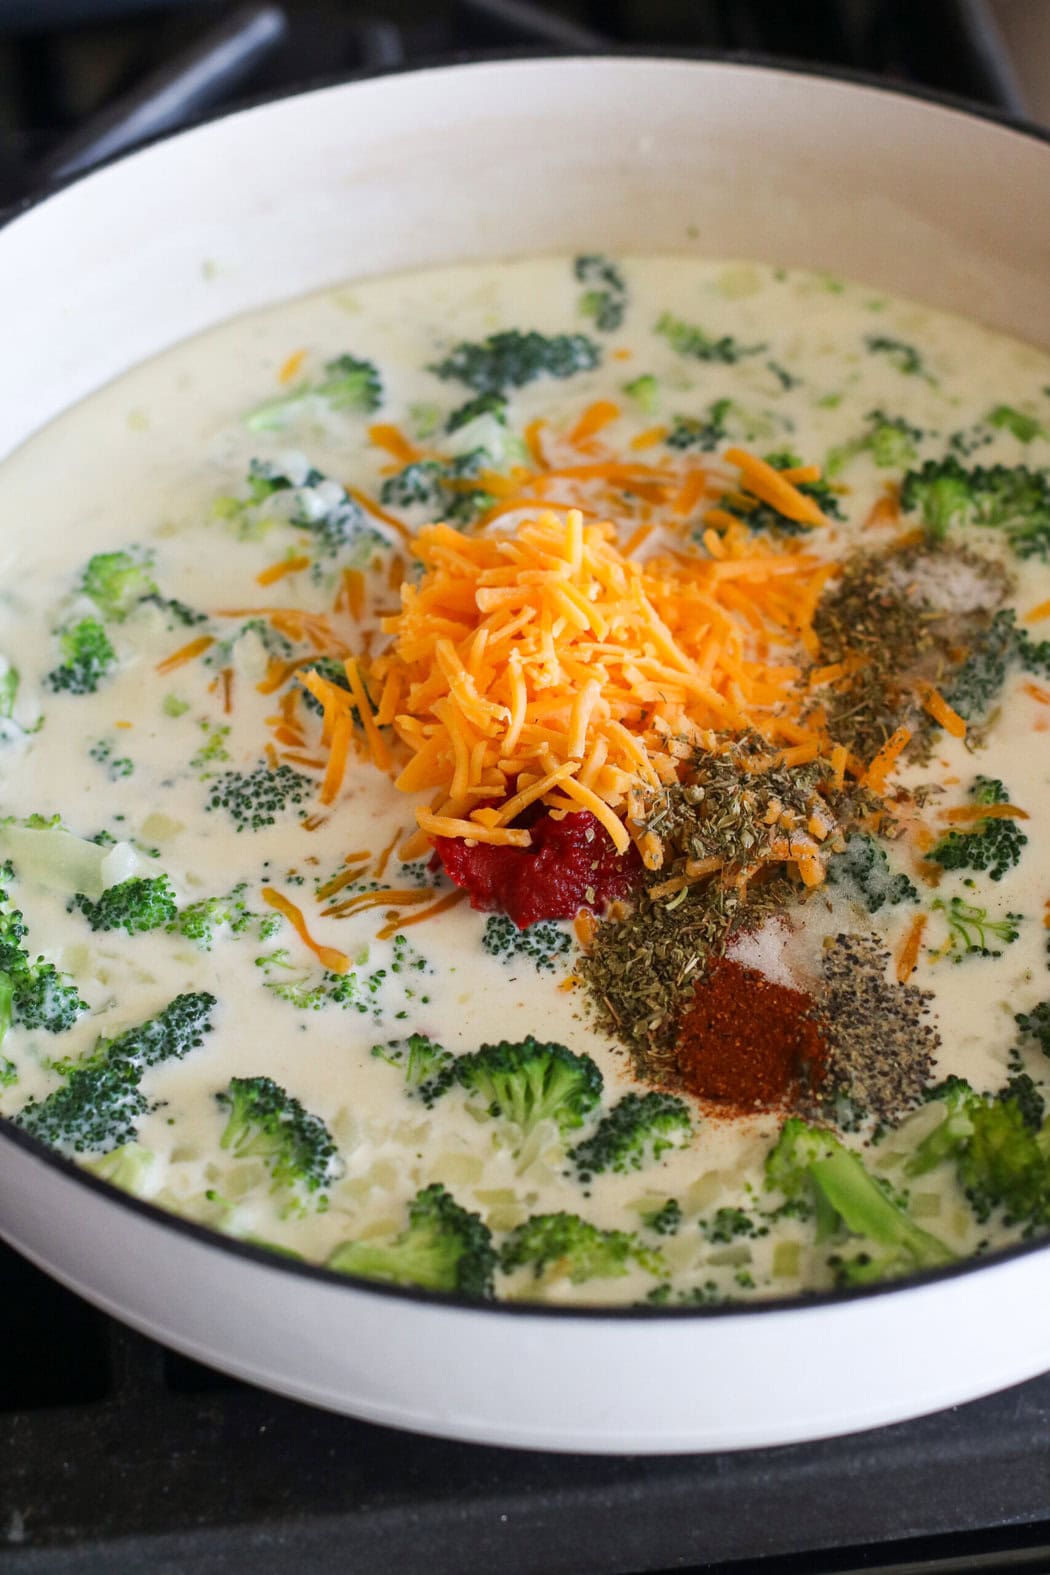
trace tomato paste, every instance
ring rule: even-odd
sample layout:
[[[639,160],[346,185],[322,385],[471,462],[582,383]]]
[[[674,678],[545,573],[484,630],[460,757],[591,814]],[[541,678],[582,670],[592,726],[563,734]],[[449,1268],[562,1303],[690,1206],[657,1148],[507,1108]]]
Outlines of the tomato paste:
[[[601,823],[587,810],[555,818],[546,811],[529,827],[532,841],[528,848],[470,844],[460,838],[435,838],[435,850],[452,882],[468,891],[473,909],[485,912],[505,912],[521,930],[541,920],[573,918],[581,908],[601,913],[611,901],[626,897],[641,877],[642,865],[633,845],[621,857]]]

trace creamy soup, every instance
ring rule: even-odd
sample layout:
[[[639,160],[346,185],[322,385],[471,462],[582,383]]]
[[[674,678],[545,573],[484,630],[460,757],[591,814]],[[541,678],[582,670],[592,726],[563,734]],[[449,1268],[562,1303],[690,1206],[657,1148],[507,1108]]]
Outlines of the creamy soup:
[[[238,320],[135,369],[37,435],[0,468],[4,569],[0,606],[0,885],[0,1112],[118,1186],[217,1230],[350,1273],[511,1300],[675,1304],[787,1295],[930,1269],[1032,1234],[1050,1214],[1043,1094],[1048,1069],[1046,736],[1050,721],[1050,358],[979,327],[836,279],[758,266],[644,258],[548,258],[352,284]]]

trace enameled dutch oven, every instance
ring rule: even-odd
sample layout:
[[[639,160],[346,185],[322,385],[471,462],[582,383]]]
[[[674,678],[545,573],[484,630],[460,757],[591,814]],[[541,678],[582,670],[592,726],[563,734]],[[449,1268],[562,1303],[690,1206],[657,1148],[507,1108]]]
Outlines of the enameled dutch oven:
[[[1050,346],[1050,145],[1037,133],[867,84],[730,62],[610,57],[488,63],[424,70],[310,92],[232,115],[164,141],[78,181],[18,215],[0,233],[0,298],[6,306],[0,456],[69,405],[145,358],[230,316],[339,281],[435,263],[542,252],[639,251],[749,258],[829,270]],[[293,1263],[177,1220],[86,1175],[0,1121],[0,1233],[21,1252],[95,1304],[196,1359],[301,1399],[378,1422],[473,1440],[561,1450],[664,1452],[768,1445],[851,1431],[933,1410],[1017,1382],[1050,1367],[1050,1247],[1032,1244],[900,1286],[793,1302],[697,1310],[556,1310],[474,1304],[373,1285]]]

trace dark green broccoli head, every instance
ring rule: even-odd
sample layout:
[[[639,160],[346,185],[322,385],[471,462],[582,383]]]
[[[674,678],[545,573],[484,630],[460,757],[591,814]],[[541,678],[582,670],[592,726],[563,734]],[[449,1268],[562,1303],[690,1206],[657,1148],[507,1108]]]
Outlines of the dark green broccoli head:
[[[442,1185],[435,1183],[418,1193],[409,1208],[409,1226],[396,1237],[346,1242],[337,1247],[327,1262],[329,1268],[391,1283],[481,1298],[491,1297],[497,1258],[489,1231],[479,1216],[462,1208]]]
[[[61,1033],[72,1027],[80,1013],[87,1009],[72,981],[41,957],[32,959],[24,945],[27,929],[20,911],[8,905],[7,891],[0,889],[0,1044],[13,1022],[27,1029],[41,1029],[53,1034]],[[10,875],[9,866],[3,873]]]
[[[75,895],[71,905],[83,913],[94,931],[123,929],[129,934],[146,932],[170,925],[176,918],[178,910],[175,895],[167,875],[153,877],[133,877],[106,889],[97,901],[93,901],[80,892]]]
[[[587,1181],[594,1175],[606,1172],[625,1173],[653,1163],[666,1151],[687,1144],[692,1134],[692,1123],[688,1106],[680,1098],[660,1092],[650,1092],[643,1095],[627,1093],[602,1120],[592,1136],[571,1150],[569,1156],[575,1164],[582,1180]]]
[[[480,1095],[489,1113],[514,1122],[527,1135],[542,1120],[554,1120],[562,1134],[579,1126],[600,1099],[603,1081],[599,1068],[589,1056],[573,1053],[561,1044],[539,1042],[531,1035],[522,1041],[483,1045],[477,1052],[456,1058],[441,1080],[445,1087],[454,1080],[471,1093]]]
[[[507,417],[507,399],[500,393],[482,393],[455,409],[448,417],[444,429],[450,435],[483,416],[491,416],[502,425],[506,425]]]
[[[365,413],[378,409],[382,402],[383,394],[381,377],[374,363],[348,354],[343,354],[325,363],[324,376],[314,391],[335,410],[351,409]]]
[[[926,529],[936,538],[942,538],[951,528],[972,525],[1002,529],[1015,553],[1022,558],[1038,557],[1046,561],[1050,555],[1050,474],[1024,466],[964,467],[953,454],[938,461],[929,460],[918,470],[907,473],[901,487],[901,509],[919,514]]]
[[[759,353],[767,348],[765,344],[742,345],[731,336],[725,335],[715,338],[698,326],[689,324],[669,312],[664,312],[654,326],[654,331],[666,339],[670,346],[678,355],[707,362],[734,364],[744,357]]]
[[[682,1223],[683,1216],[681,1206],[675,1198],[669,1198],[660,1207],[643,1213],[641,1217],[644,1225],[659,1235],[673,1235],[677,1233]]]
[[[534,1276],[567,1276],[575,1285],[593,1278],[619,1278],[636,1266],[656,1276],[667,1274],[667,1265],[659,1252],[647,1247],[632,1233],[615,1230],[602,1230],[574,1213],[560,1212],[552,1214],[533,1216],[512,1231],[503,1245],[500,1260],[505,1273],[528,1265],[532,1267]]]
[[[256,831],[272,825],[314,794],[314,784],[310,779],[283,763],[273,770],[264,762],[249,772],[227,771],[212,780],[206,810],[211,811],[222,809],[228,813],[238,832],[248,829]]]
[[[930,382],[935,381],[927,371],[922,357],[916,347],[907,342],[885,335],[868,335],[865,339],[866,348],[871,352],[883,355],[897,371],[908,376],[919,376]]]
[[[122,622],[144,598],[158,596],[158,587],[149,570],[149,561],[143,556],[122,550],[94,555],[88,562],[82,574],[80,590],[96,604],[103,618]]]
[[[311,1195],[314,1207],[322,1202],[321,1192],[334,1175],[337,1156],[335,1144],[323,1121],[305,1109],[303,1105],[269,1077],[232,1078],[226,1090],[215,1095],[218,1105],[230,1113],[219,1143],[240,1159],[254,1157],[262,1159],[271,1174],[271,1191],[284,1192],[301,1202]]]
[[[613,332],[622,325],[627,303],[627,286],[618,265],[598,253],[575,257],[573,270],[576,280],[588,287],[580,299],[578,308],[581,315],[591,319],[600,332]]]
[[[976,821],[967,831],[952,830],[939,840],[926,857],[946,869],[967,869],[979,872],[987,871],[992,880],[998,881],[1019,863],[1022,851],[1029,840],[1013,818],[990,818]],[[1009,795],[1001,781],[979,775],[970,787],[969,796],[974,804],[991,806],[1010,803]]]
[[[107,1152],[136,1140],[138,1119],[151,1108],[139,1085],[145,1070],[166,1061],[183,1057],[201,1044],[217,1000],[206,991],[179,995],[155,1017],[130,1028],[114,1039],[100,1038],[89,1055],[72,1064],[58,1065],[67,1077],[63,1085],[41,1101],[32,1100],[14,1117],[19,1126],[45,1143],[72,1152]]]
[[[1002,609],[996,613],[963,662],[941,687],[947,703],[969,723],[982,722],[1002,690],[1008,670],[1015,657],[1023,655],[1018,642],[1029,638],[1016,628],[1015,615],[1013,609]]]
[[[729,439],[727,419],[735,407],[732,400],[724,398],[711,403],[703,417],[698,418],[679,415],[674,418],[672,427],[665,440],[668,446],[677,450],[696,448],[704,452],[711,452],[723,446]]]
[[[95,618],[87,617],[59,632],[59,642],[64,661],[46,675],[45,681],[52,690],[77,695],[94,693],[116,662],[116,653],[101,622]]]
[[[481,393],[502,394],[508,389],[523,386],[544,375],[562,379],[599,366],[602,353],[593,341],[581,334],[547,336],[535,331],[525,332],[512,330],[492,334],[482,342],[460,342],[444,360],[429,367],[442,380],[459,380]]]
[[[1022,1035],[1038,1042],[1044,1054],[1050,1057],[1050,1001],[1045,1001],[1036,1005],[1030,1013],[1015,1014],[1015,1021]]]
[[[725,1244],[741,1237],[759,1237],[768,1234],[768,1226],[760,1223],[743,1209],[736,1207],[726,1206],[718,1209],[708,1220],[702,1222],[701,1228],[706,1239],[713,1244]]]
[[[403,1073],[406,1091],[420,1097],[429,1108],[445,1085],[443,1080],[454,1060],[453,1055],[423,1033],[413,1033],[404,1040],[393,1040],[384,1045],[373,1045],[371,1055],[383,1060]]]

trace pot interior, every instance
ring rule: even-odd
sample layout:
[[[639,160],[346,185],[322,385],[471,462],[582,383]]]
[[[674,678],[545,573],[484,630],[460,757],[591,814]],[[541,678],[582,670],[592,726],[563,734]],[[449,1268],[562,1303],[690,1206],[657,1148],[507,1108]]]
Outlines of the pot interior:
[[[9,313],[6,365],[14,398],[0,414],[0,455],[61,410],[144,358],[230,316],[344,279],[451,261],[559,251],[662,252],[760,259],[832,272],[967,315],[1039,344],[1050,342],[1045,278],[1050,255],[1050,213],[1045,202],[1050,146],[1039,138],[941,105],[858,84],[745,65],[636,58],[590,58],[492,63],[428,70],[321,90],[239,113],[173,138],[95,173],[12,221],[0,240],[0,295],[18,308]]]

